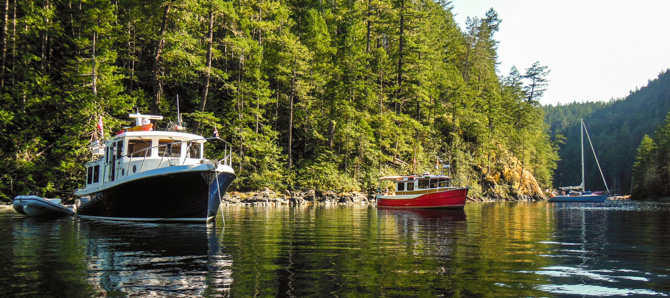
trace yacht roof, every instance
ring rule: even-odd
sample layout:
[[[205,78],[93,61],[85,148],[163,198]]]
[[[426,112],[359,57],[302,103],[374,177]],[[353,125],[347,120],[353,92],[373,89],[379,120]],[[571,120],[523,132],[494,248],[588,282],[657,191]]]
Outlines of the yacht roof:
[[[129,131],[121,133],[115,136],[115,138],[126,137],[141,137],[145,138],[158,137],[163,137],[183,139],[203,140],[206,139],[202,136],[190,133],[170,131]]]
[[[425,174],[423,175],[416,175],[396,176],[392,176],[380,177],[379,180],[382,181],[397,181],[422,179],[452,179],[448,176],[442,175],[435,175]]]

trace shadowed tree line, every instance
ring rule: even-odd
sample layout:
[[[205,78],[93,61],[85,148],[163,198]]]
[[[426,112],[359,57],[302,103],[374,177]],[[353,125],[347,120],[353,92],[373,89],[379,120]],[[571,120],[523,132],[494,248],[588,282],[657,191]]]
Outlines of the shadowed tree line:
[[[609,188],[620,194],[630,194],[642,181],[634,173],[633,167],[640,149],[635,150],[641,145],[646,148],[652,142],[643,140],[646,136],[658,135],[653,140],[660,141],[668,137],[657,131],[663,124],[670,109],[670,71],[662,71],[654,80],[649,80],[647,86],[631,91],[627,98],[602,102],[587,102],[543,107],[546,112],[546,120],[550,127],[552,138],[560,147],[559,154],[561,159],[555,172],[554,183],[556,187],[580,184],[581,178],[580,136],[579,123],[580,119],[584,119]],[[585,149],[586,182],[588,190],[605,190],[601,176],[587,142]]]
[[[664,123],[657,128],[654,135],[654,139],[647,135],[644,136],[638,149],[636,159],[633,168],[633,186],[631,196],[634,199],[642,200],[647,199],[670,198],[670,113],[668,113]]]

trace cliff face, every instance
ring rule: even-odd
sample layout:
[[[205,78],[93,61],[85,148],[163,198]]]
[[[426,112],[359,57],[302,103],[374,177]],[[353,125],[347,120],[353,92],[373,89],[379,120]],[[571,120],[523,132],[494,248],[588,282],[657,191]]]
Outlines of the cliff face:
[[[546,194],[540,186],[536,178],[530,170],[521,166],[522,163],[516,158],[510,155],[499,157],[492,157],[491,162],[492,166],[486,168],[476,167],[474,170],[479,177],[481,177],[477,185],[471,186],[475,191],[471,192],[473,196],[469,199],[473,201],[538,201],[547,199]]]
[[[494,171],[484,177],[480,184],[481,190],[481,197],[468,198],[473,201],[533,201],[546,200],[547,198],[544,192],[533,175],[528,170],[517,167],[505,167],[500,171]]]

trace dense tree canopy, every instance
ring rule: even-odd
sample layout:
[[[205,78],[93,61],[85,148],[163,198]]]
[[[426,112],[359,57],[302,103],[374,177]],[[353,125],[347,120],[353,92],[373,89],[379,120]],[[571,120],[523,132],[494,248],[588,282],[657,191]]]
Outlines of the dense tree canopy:
[[[428,0],[306,1],[248,0],[233,1],[153,0],[30,0],[26,1],[6,0],[3,6],[0,116],[0,199],[26,193],[66,196],[83,182],[83,161],[90,157],[86,144],[95,138],[97,118],[104,118],[106,137],[128,124],[128,112],[161,113],[169,122],[177,119],[177,97],[190,129],[210,135],[215,127],[235,148],[234,166],[239,178],[233,187],[239,189],[319,187],[340,190],[362,190],[375,188],[378,176],[400,173],[435,171],[436,160],[451,165],[450,172],[459,184],[471,186],[473,196],[517,196],[530,193],[528,184],[535,177],[541,186],[550,186],[558,154],[550,141],[538,101],[544,81],[538,80],[528,87],[515,67],[507,77],[498,75],[495,34],[501,21],[492,9],[482,19],[470,18],[464,31],[455,23],[449,2]],[[539,65],[539,78],[548,70]],[[212,147],[214,157],[223,153]]]
[[[645,135],[638,149],[636,159],[633,168],[633,180],[632,199],[666,198],[670,196],[670,113],[668,113],[664,123],[658,127],[655,133],[655,139]]]

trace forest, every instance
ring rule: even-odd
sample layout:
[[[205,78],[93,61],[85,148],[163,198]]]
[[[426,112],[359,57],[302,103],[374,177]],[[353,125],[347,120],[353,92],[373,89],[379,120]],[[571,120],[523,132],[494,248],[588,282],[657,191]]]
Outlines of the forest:
[[[653,139],[648,135],[644,136],[638,148],[636,159],[633,168],[633,185],[631,198],[640,200],[666,198],[670,198],[670,113],[668,113],[666,118],[662,125],[657,128]]]
[[[515,67],[503,76],[498,68],[496,34],[502,21],[492,8],[482,17],[469,18],[463,29],[454,21],[451,2],[427,0],[301,1],[249,0],[228,1],[216,0],[3,0],[2,9],[0,88],[0,200],[7,201],[19,193],[68,198],[84,181],[83,163],[91,157],[87,144],[98,137],[97,120],[103,117],[105,138],[131,124],[127,114],[137,112],[164,115],[163,128],[181,112],[191,132],[209,136],[215,130],[235,148],[234,164],[238,178],[232,187],[237,190],[317,188],[344,191],[376,189],[380,175],[434,172],[437,164],[450,164],[449,173],[458,184],[469,186],[471,197],[510,198],[541,195],[541,188],[551,187],[559,147],[551,141],[540,100],[547,85],[548,67],[537,62],[520,71]],[[224,152],[213,146],[208,153],[213,159]]]
[[[646,137],[653,136],[658,129],[663,124],[670,109],[670,71],[666,70],[662,72],[645,86],[631,91],[627,97],[606,102],[588,102],[552,105],[544,106],[546,121],[550,127],[551,138],[559,147],[560,160],[557,164],[554,179],[555,187],[579,185],[581,180],[581,162],[579,120],[584,119],[609,189],[618,194],[630,194],[640,180],[633,178],[633,167],[638,153],[637,149]],[[586,187],[590,190],[606,190],[599,171],[585,135],[585,146],[584,150]]]

